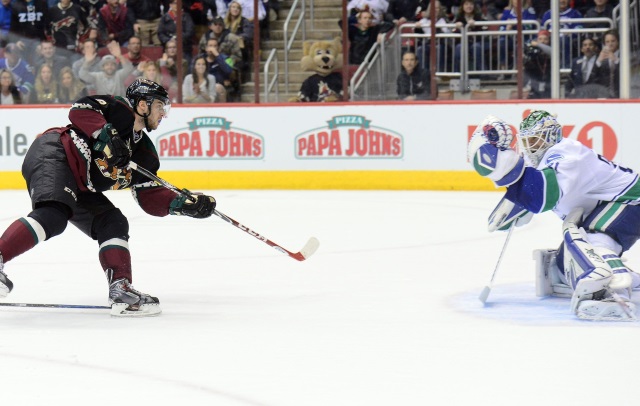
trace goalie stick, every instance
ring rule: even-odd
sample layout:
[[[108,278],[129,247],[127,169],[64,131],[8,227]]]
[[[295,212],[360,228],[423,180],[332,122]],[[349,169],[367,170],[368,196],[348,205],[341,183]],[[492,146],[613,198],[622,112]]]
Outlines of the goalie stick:
[[[299,261],[303,261],[309,258],[319,248],[319,242],[315,237],[311,237],[300,251],[295,253],[288,250],[279,245],[260,234],[252,230],[224,214],[214,209],[213,214],[230,224],[281,252]],[[130,160],[129,168],[140,173],[155,182],[179,195],[185,196],[188,200],[193,201],[192,196],[149,171]]]
[[[494,270],[492,276],[488,285],[484,287],[484,288],[479,296],[479,299],[485,306],[490,293],[493,282],[495,278],[496,274],[505,252],[512,233],[518,220],[517,218],[509,229],[502,249]]]

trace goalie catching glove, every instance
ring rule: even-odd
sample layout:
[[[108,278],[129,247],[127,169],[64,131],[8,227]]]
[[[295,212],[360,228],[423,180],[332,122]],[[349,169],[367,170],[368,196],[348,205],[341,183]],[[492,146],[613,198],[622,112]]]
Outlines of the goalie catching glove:
[[[176,197],[171,203],[169,211],[171,215],[182,215],[197,218],[207,218],[212,215],[216,206],[216,202],[213,197],[202,194],[193,193],[186,189],[182,190],[188,195],[182,194]],[[191,196],[191,200],[187,199],[187,195]]]
[[[495,185],[499,187],[511,185],[519,180],[523,174],[525,166],[523,158],[516,153],[510,146],[513,139],[513,134],[511,129],[507,123],[494,116],[488,116],[475,130],[468,144],[468,159],[472,164],[475,170],[482,176],[487,177],[493,181]]]
[[[122,168],[126,167],[131,158],[131,150],[124,140],[120,137],[117,130],[109,123],[107,123],[102,128],[97,138],[93,148],[95,151],[102,152],[105,156],[107,163],[111,166]]]

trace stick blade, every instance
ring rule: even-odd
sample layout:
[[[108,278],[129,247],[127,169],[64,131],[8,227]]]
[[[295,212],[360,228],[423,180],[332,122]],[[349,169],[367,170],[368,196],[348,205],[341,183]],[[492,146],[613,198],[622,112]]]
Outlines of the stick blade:
[[[302,258],[301,260],[305,260],[307,259],[316,252],[319,247],[320,244],[318,239],[314,237],[311,237],[305,245],[300,251],[299,253],[301,254]]]
[[[479,300],[484,304],[486,304],[488,297],[490,293],[491,289],[489,286],[485,286],[480,295],[479,296]]]

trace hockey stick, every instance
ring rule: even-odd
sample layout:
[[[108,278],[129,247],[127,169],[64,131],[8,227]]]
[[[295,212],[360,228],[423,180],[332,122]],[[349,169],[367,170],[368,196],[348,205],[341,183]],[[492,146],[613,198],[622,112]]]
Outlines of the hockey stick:
[[[502,249],[494,270],[492,276],[488,285],[484,287],[484,288],[479,296],[479,300],[485,305],[487,301],[489,294],[490,294],[492,285],[495,278],[496,274],[505,252],[512,233],[515,227],[518,220],[516,219],[511,227],[510,227]]]
[[[258,233],[252,230],[235,220],[214,209],[213,214],[230,224],[281,252],[299,261],[303,261],[307,259],[316,252],[319,246],[319,242],[315,237],[311,237],[299,252],[294,253],[286,249]],[[129,168],[138,172],[162,186],[170,190],[179,195],[185,196],[188,200],[193,201],[192,196],[149,171],[141,167],[134,162],[130,160]]]
[[[87,305],[59,304],[49,304],[27,303],[0,303],[0,307],[10,307],[33,308],[60,308],[83,309],[111,309],[111,306]]]

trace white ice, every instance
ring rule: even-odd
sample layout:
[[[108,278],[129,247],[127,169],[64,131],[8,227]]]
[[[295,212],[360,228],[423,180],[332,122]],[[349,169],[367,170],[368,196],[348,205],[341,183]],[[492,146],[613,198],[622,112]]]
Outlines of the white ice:
[[[219,210],[292,251],[298,251],[311,235],[320,239],[318,252],[305,262],[297,262],[217,218],[202,220],[175,217],[155,218],[142,213],[127,191],[107,194],[129,218],[135,288],[160,297],[163,313],[155,318],[127,319],[109,317],[108,310],[25,309],[0,306],[0,405],[118,405],[129,404],[245,406],[571,405],[600,404],[623,406],[636,404],[635,382],[638,366],[634,351],[640,337],[640,323],[584,322],[570,315],[568,299],[535,298],[533,248],[554,248],[560,241],[561,221],[551,213],[539,215],[513,234],[485,308],[477,297],[489,281],[507,234],[486,232],[486,218],[501,194],[485,192],[215,191]],[[97,244],[70,225],[63,235],[43,243],[6,265],[5,269],[16,286],[5,302],[55,303],[106,305],[107,283],[97,260]],[[26,191],[1,191],[0,196],[0,231],[30,210]],[[640,247],[627,253],[630,267],[640,266]]]

